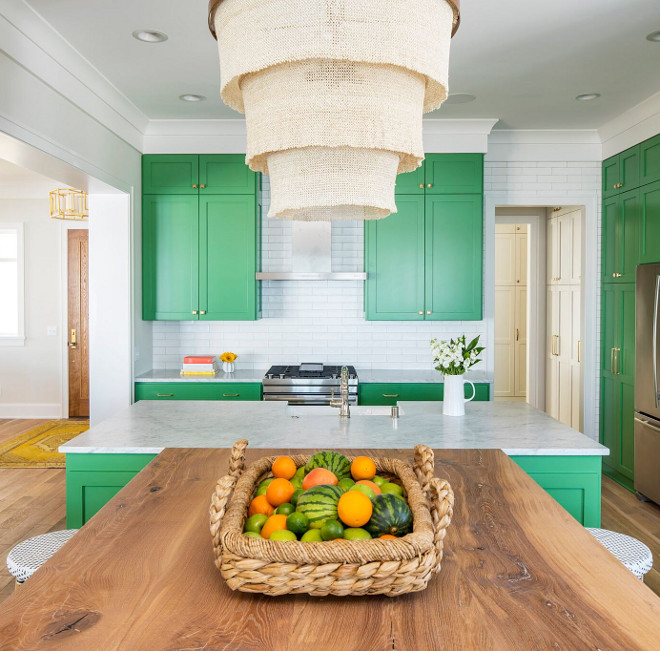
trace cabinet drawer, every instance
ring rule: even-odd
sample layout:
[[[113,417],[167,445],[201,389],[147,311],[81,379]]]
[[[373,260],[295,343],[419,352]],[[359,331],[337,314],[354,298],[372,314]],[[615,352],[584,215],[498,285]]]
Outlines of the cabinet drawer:
[[[401,383],[397,384],[383,383],[359,384],[359,405],[394,405],[400,401],[441,401],[443,397],[444,384],[440,383]],[[475,401],[488,401],[490,397],[490,385],[486,383],[475,384]],[[467,398],[471,394],[471,385],[466,385],[465,392]]]
[[[135,400],[257,400],[261,400],[262,392],[262,385],[258,383],[191,382],[155,383],[140,383],[135,385]]]

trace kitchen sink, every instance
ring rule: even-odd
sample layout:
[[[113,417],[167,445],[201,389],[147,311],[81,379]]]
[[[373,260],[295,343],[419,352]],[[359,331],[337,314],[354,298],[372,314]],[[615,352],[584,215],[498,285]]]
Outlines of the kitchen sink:
[[[287,405],[286,410],[286,414],[293,417],[310,416],[333,416],[338,418],[339,409],[324,405]],[[391,417],[391,413],[392,407],[387,405],[381,406],[356,406],[350,405],[350,411],[351,417],[370,416],[381,416]],[[404,415],[404,410],[399,406],[399,416]]]

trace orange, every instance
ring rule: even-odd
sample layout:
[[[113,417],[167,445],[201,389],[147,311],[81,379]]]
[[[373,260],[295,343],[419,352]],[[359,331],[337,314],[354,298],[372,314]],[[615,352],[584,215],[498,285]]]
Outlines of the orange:
[[[289,502],[295,490],[294,485],[289,480],[282,478],[275,478],[268,486],[266,492],[266,498],[271,505],[276,507],[282,504]]]
[[[286,529],[286,522],[287,516],[283,514],[275,514],[270,516],[263,526],[261,530],[261,534],[262,538],[268,539],[273,532]]]
[[[365,485],[372,489],[376,495],[380,495],[382,492],[381,488],[375,483],[371,481],[364,479],[356,482],[356,483]]]
[[[335,474],[328,470],[323,468],[316,468],[308,473],[303,480],[302,485],[304,491],[314,486],[319,485],[338,485],[338,480]]]
[[[265,495],[259,495],[252,500],[249,507],[248,516],[251,516],[255,514],[264,514],[268,516],[272,515],[274,508],[268,501]]]
[[[348,491],[341,496],[338,502],[337,510],[339,517],[343,523],[352,528],[360,527],[368,522],[371,517],[373,510],[372,502],[367,496],[358,491]]]
[[[396,536],[389,534],[385,534],[379,537],[382,539],[396,539]]]
[[[294,476],[297,470],[295,462],[289,456],[279,456],[272,465],[272,472],[275,478],[283,478],[289,480]]]
[[[368,457],[364,456],[358,456],[353,461],[351,465],[351,475],[356,481],[361,480],[371,480],[376,474],[376,467],[374,461]]]

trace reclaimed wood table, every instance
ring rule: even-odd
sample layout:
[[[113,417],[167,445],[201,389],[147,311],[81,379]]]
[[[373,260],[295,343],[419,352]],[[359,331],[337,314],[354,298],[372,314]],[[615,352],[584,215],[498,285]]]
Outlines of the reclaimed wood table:
[[[627,570],[503,452],[496,450],[436,450],[436,475],[450,480],[456,495],[454,519],[447,533],[442,571],[432,579],[425,591],[394,598],[380,597],[315,598],[303,595],[274,598],[229,591],[214,565],[207,511],[216,479],[226,473],[229,451],[225,449],[165,449],[24,585],[0,607],[0,649],[133,650],[185,649],[398,650],[449,649],[660,649],[660,599]],[[412,450],[368,450],[366,454],[412,459]],[[289,450],[247,450],[248,463],[265,454],[281,454]]]

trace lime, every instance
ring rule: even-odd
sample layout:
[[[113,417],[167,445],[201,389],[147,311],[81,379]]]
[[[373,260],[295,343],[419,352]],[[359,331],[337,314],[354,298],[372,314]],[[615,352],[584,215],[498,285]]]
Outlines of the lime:
[[[278,530],[273,532],[270,536],[269,540],[277,540],[281,541],[292,540],[297,540],[296,534],[291,531],[287,530]]]
[[[402,497],[403,495],[403,491],[402,487],[395,483],[387,482],[381,485],[381,489],[382,493],[390,493]]]
[[[302,535],[300,540],[306,542],[319,542],[323,540],[319,529],[310,529]]]
[[[303,513],[295,512],[288,515],[286,523],[287,529],[291,531],[299,537],[303,535],[309,528],[309,517]]]
[[[294,512],[295,508],[293,504],[289,503],[283,503],[276,508],[275,513],[280,514],[288,515]]]
[[[344,538],[348,540],[354,540],[371,539],[372,537],[368,531],[362,528],[346,528],[344,531]]]
[[[320,531],[322,539],[325,541],[331,540],[339,538],[343,538],[344,529],[342,525],[338,520],[334,519],[327,519],[322,527]]]
[[[379,487],[386,483],[388,483],[386,479],[377,475],[371,480],[375,483],[375,484],[379,486]]]
[[[247,531],[242,534],[248,537],[258,538],[262,538],[260,534],[256,532],[252,531]]]
[[[353,490],[361,492],[371,499],[375,498],[375,492],[368,486],[364,484],[356,484],[349,490]]]
[[[265,494],[268,486],[273,480],[275,478],[270,478],[261,482],[257,488],[257,490],[255,496],[257,496]]]
[[[290,500],[291,504],[292,504],[297,507],[298,500],[299,498],[303,493],[304,492],[302,488],[297,488],[294,492]]]
[[[341,480],[340,480],[338,484],[338,485],[343,491],[347,491],[349,490],[355,485],[355,481],[350,478],[345,478]]]
[[[264,524],[268,518],[268,515],[258,513],[251,516],[247,519],[244,528],[244,532],[250,532],[259,534]]]
[[[303,479],[299,477],[294,477],[290,480],[292,485],[297,489],[302,489],[302,485]]]

